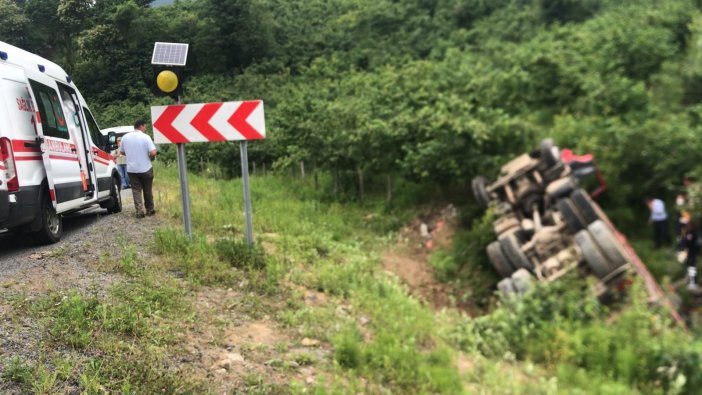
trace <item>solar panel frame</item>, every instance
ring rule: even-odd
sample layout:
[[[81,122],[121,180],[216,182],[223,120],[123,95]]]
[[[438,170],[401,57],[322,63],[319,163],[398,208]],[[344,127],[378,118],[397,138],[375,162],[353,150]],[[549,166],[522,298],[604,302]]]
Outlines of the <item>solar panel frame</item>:
[[[183,43],[178,43],[156,42],[153,51],[151,65],[185,66],[189,47],[189,44]]]

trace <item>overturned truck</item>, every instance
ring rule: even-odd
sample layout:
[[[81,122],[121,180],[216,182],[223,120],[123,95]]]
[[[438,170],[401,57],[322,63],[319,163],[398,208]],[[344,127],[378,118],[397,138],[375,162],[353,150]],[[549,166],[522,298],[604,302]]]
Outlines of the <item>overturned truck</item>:
[[[599,296],[609,295],[626,285],[627,272],[642,273],[649,293],[654,300],[665,299],[660,288],[623,237],[614,227],[592,197],[604,191],[604,184],[590,155],[578,157],[566,149],[563,154],[550,138],[541,142],[540,147],[532,152],[523,154],[502,166],[496,179],[491,181],[481,175],[472,180],[472,190],[477,202],[484,208],[492,207],[494,215],[493,228],[497,239],[487,246],[488,258],[502,279],[497,286],[502,293],[524,293],[533,281],[551,282],[576,269],[581,275],[596,277],[596,290]],[[592,194],[579,187],[581,178],[594,173],[602,183]]]

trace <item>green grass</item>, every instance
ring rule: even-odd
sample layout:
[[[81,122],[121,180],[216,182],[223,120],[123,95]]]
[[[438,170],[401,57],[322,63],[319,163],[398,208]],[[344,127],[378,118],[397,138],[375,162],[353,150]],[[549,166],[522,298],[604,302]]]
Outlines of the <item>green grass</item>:
[[[646,265],[648,269],[654,277],[660,283],[664,283],[673,282],[685,277],[686,273],[685,265],[677,262],[676,258],[675,249],[673,245],[663,247],[656,249],[654,246],[653,241],[647,238],[633,238],[628,241],[635,250],[637,254]]]
[[[252,179],[252,192],[254,235],[258,244],[250,252],[243,248],[243,218],[241,184],[236,180],[229,182],[192,177],[189,181],[193,192],[193,221],[196,230],[193,241],[187,241],[176,233],[166,229],[157,234],[157,250],[166,257],[183,256],[182,270],[195,282],[228,286],[244,276],[249,282],[249,290],[264,294],[283,292],[281,284],[290,283],[327,294],[347,309],[339,311],[335,306],[306,307],[292,300],[278,316],[282,323],[309,336],[331,343],[335,349],[332,362],[340,369],[326,385],[334,388],[336,382],[347,382],[359,374],[379,386],[403,392],[461,393],[462,383],[453,364],[453,353],[436,334],[436,323],[430,310],[408,295],[406,288],[380,271],[377,256],[404,214],[387,213],[383,202],[366,201],[363,206],[319,202],[310,186],[273,176]],[[163,184],[170,184],[169,190],[175,190],[173,174],[165,171],[159,175]],[[171,202],[177,201],[164,193],[161,199]],[[361,315],[367,318],[364,326],[357,321]],[[175,217],[176,209],[169,208]]]
[[[284,308],[275,315],[282,324],[303,336],[319,339],[332,346],[331,360],[315,365],[328,371],[325,379],[316,386],[316,393],[396,392],[401,393],[630,393],[680,393],[695,387],[700,374],[699,345],[639,302],[646,299],[641,293],[625,301],[617,319],[608,321],[609,312],[587,293],[582,280],[563,281],[561,285],[543,289],[524,300],[505,302],[484,317],[474,319],[453,311],[439,314],[408,294],[406,287],[380,269],[379,256],[394,241],[393,233],[412,211],[389,210],[383,202],[366,201],[363,205],[328,202],[318,199],[310,185],[287,178],[269,176],[252,179],[253,220],[256,248],[247,254],[242,247],[244,223],[240,182],[191,178],[195,238],[189,242],[176,230],[161,230],[157,236],[157,249],[165,258],[178,257],[187,278],[196,283],[228,286],[245,278],[250,292],[287,298]],[[469,211],[462,222],[474,224],[470,229],[457,232],[451,251],[438,251],[430,258],[438,276],[453,283],[458,291],[487,307],[495,280],[483,252],[491,232],[489,215],[475,219]],[[665,252],[643,250],[642,256],[650,262],[655,275],[674,275],[664,263],[668,257]],[[455,356],[464,351],[482,363],[466,375],[459,375]],[[325,293],[331,302],[313,307],[303,303],[304,292],[295,291],[299,287]],[[171,170],[159,174],[164,187],[175,192],[177,180]],[[505,383],[499,367],[510,362],[517,380]],[[167,210],[177,217],[177,199],[164,192],[162,200],[172,203]],[[304,392],[305,384],[291,383],[290,391]]]
[[[585,394],[688,393],[699,386],[702,347],[696,339],[672,327],[668,319],[645,306],[645,297],[637,287],[614,315],[594,299],[581,279],[566,279],[550,287],[540,287],[524,299],[502,300],[492,309],[494,277],[483,255],[491,218],[465,216],[462,222],[474,225],[455,234],[453,249],[435,252],[430,259],[439,277],[450,282],[460,294],[483,306],[484,316],[472,318],[456,310],[434,311],[410,294],[405,285],[382,269],[379,256],[396,241],[396,232],[413,211],[391,208],[381,200],[345,205],[321,199],[309,184],[276,176],[252,178],[254,247],[246,246],[240,182],[190,177],[194,230],[192,241],[183,235],[179,218],[180,205],[175,168],[157,167],[156,196],[160,211],[172,219],[172,224],[155,231],[152,259],[125,245],[119,258],[100,257],[103,268],[117,273],[125,279],[110,287],[106,293],[82,290],[57,291],[31,302],[23,295],[6,296],[18,315],[27,314],[41,322],[43,333],[41,356],[37,361],[17,358],[2,361],[2,379],[16,383],[25,393],[57,393],[69,388],[80,393],[210,393],[210,384],[191,377],[188,366],[168,367],[178,355],[183,327],[209,312],[195,312],[190,293],[204,287],[242,292],[231,310],[237,317],[275,319],[293,338],[275,344],[269,366],[290,381],[281,386],[259,372],[244,374],[236,393],[374,393]],[[668,252],[647,250],[644,244],[641,254],[658,276],[676,275],[665,266]],[[316,385],[295,380],[303,366],[315,368]],[[303,337],[319,340],[322,354],[297,348]],[[458,357],[471,361],[469,369],[459,373]],[[306,298],[311,291],[325,296],[311,305]],[[247,359],[254,350],[244,349]]]
[[[208,386],[182,373],[188,369],[170,370],[166,362],[172,355],[171,347],[175,345],[182,330],[182,322],[187,322],[191,314],[182,285],[171,279],[142,273],[138,278],[112,286],[106,295],[95,294],[75,289],[56,291],[30,301],[25,298],[16,298],[16,313],[28,315],[41,324],[44,335],[39,360],[26,360],[16,357],[3,362],[2,378],[17,383],[23,392],[38,394],[65,393],[70,388],[86,394],[101,394],[107,391],[127,394],[150,393],[205,393]]]

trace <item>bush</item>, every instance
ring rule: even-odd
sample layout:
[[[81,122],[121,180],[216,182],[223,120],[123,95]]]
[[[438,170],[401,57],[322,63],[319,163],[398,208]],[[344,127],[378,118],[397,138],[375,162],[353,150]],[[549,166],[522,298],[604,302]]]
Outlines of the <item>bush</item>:
[[[256,244],[250,246],[244,241],[240,241],[224,239],[215,242],[215,249],[219,257],[224,261],[228,263],[233,267],[245,269],[262,269],[266,267],[266,259],[264,250],[260,245]]]
[[[635,387],[644,392],[689,393],[699,388],[702,377],[702,343],[694,340],[647,307],[645,292],[637,285],[631,291],[631,300],[613,320],[605,320],[607,313],[578,278],[538,287],[526,297],[505,299],[502,306],[490,315],[463,322],[463,336],[449,335],[453,343],[467,350],[476,350],[488,357],[502,357],[512,355],[518,359],[539,362],[567,373],[577,382],[577,368],[584,369],[590,375],[609,378]]]

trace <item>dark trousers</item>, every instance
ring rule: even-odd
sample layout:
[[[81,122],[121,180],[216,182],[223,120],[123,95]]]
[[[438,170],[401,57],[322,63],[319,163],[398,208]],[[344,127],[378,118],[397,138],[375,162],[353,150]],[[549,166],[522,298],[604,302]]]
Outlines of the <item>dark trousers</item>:
[[[153,183],[153,168],[144,173],[128,173],[131,183],[134,203],[137,214],[144,214],[144,205],[147,213],[154,213],[154,205],[152,189]],[[143,193],[143,203],[142,200],[142,191]]]
[[[655,246],[657,248],[669,243],[670,239],[668,231],[668,223],[667,219],[665,220],[657,221],[653,221],[653,230],[654,234],[653,234]]]
[[[686,259],[686,265],[689,267],[696,267],[696,260],[698,253],[699,252],[695,249],[689,249],[688,252]]]

